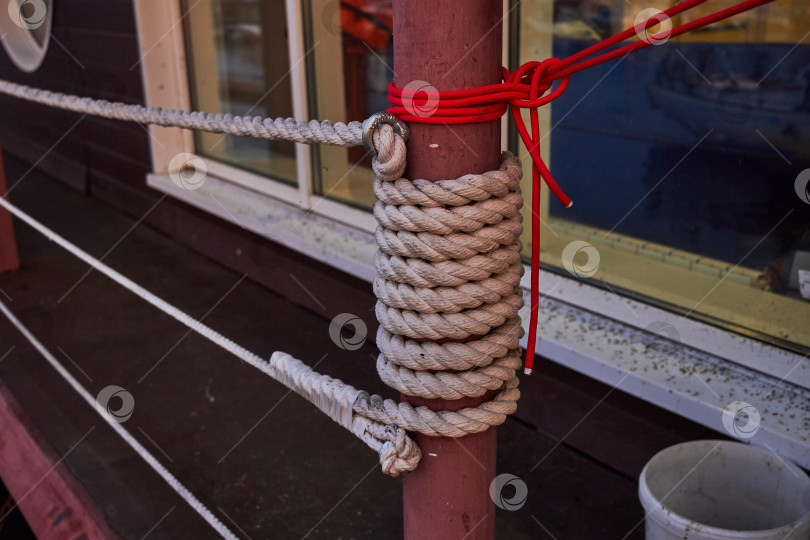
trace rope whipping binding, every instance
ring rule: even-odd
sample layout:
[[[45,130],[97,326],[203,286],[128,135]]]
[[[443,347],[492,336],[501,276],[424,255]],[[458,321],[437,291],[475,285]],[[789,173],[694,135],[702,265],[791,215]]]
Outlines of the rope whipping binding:
[[[394,137],[394,144],[404,148],[405,140],[384,123],[373,134],[376,149],[374,191],[378,199],[373,211],[378,224],[375,234],[379,248],[374,262],[378,275],[373,285],[378,300],[375,310],[379,321],[377,370],[383,382],[405,394],[427,398],[457,399],[467,396],[480,396],[491,390],[497,392],[490,401],[454,412],[372,399],[363,413],[381,421],[433,436],[460,437],[499,425],[516,410],[519,394],[516,372],[521,365],[519,342],[522,332],[518,311],[523,305],[519,282],[524,269],[520,258],[521,210],[523,200],[520,192],[521,164],[516,157],[504,152],[499,170],[435,182],[402,178],[404,163],[396,168],[385,162],[387,137]],[[444,339],[467,339],[477,336],[472,341],[435,343]]]

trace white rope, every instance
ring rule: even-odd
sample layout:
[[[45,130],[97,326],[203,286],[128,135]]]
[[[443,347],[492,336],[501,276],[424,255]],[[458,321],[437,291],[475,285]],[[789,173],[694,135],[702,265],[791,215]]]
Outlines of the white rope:
[[[62,237],[8,201],[0,197],[0,205],[52,241],[128,290],[205,338],[306,398],[333,419],[356,435],[379,454],[383,472],[395,476],[406,470],[414,470],[422,456],[418,447],[399,427],[369,417],[356,418],[362,414],[354,414],[353,409],[365,394],[338,380],[313,372],[308,366],[284,353],[275,353],[269,362],[236,343],[157,296]]]
[[[422,454],[404,430],[417,431],[434,436],[462,437],[468,434],[484,431],[494,425],[499,425],[516,410],[516,402],[520,395],[517,377],[510,377],[502,371],[512,369],[513,359],[498,363],[501,387],[493,399],[478,406],[455,411],[433,411],[423,406],[418,407],[350,389],[340,381],[328,384],[326,376],[315,374],[307,376],[308,367],[286,355],[274,355],[273,362],[268,362],[155,295],[62,237],[0,196],[0,205],[33,228],[92,267],[197,333],[308,399],[378,452],[383,472],[393,476],[417,467]],[[521,330],[517,318],[512,318],[480,340],[463,344],[446,343],[441,345],[442,353],[425,360],[422,352],[410,357],[413,367],[423,370],[442,357],[456,357],[456,362],[465,362],[481,367],[494,363],[500,358],[515,357],[516,339]],[[406,377],[397,387],[412,392],[423,386],[426,398],[466,391],[470,385],[486,376],[485,388],[493,387],[492,372],[477,372],[449,387],[446,377],[420,378],[418,385],[407,371],[388,369],[385,377]],[[404,171],[404,141],[393,133],[391,126],[383,125],[375,133],[375,143],[388,136],[395,138],[390,155],[380,152],[388,161],[381,164],[394,174]],[[395,333],[378,333],[380,351],[418,349],[420,345],[410,341],[400,344]],[[349,396],[354,396],[352,421],[348,422],[348,409],[339,402],[348,403]],[[386,361],[399,365],[399,355],[386,356]],[[322,392],[314,390],[320,385]]]
[[[355,404],[369,398],[368,394],[329,376],[317,373],[302,362],[283,352],[274,352],[270,361],[272,376],[307,399],[337,422],[360,438],[370,447],[379,453],[382,470],[386,475],[397,476],[404,471],[414,470],[421,459],[421,451],[401,427],[391,424],[380,423],[354,411]]]
[[[102,117],[163,126],[167,126],[275,140],[283,140],[306,144],[321,143],[346,147],[362,145],[362,126],[360,122],[336,123],[312,120],[307,123],[290,118],[265,118],[257,116],[238,116],[230,114],[214,114],[197,111],[193,112],[142,106],[83,97],[45,90],[0,80],[0,93],[33,102],[63,109]]]
[[[17,318],[8,308],[4,302],[0,301],[0,309],[7,318],[32,345],[70,385],[102,418],[120,437],[124,439],[137,454],[162,477],[167,484],[195,511],[218,532],[222,538],[237,540],[237,536],[225,525],[171,473],[118,422],[98,408],[96,400],[64,367],[54,356]]]
[[[375,168],[374,191],[378,198],[373,211],[378,224],[376,237],[379,248],[375,261],[378,276],[373,283],[377,298],[376,315],[381,325],[376,339],[380,352],[377,363],[378,374],[387,385],[403,393],[424,398],[453,400],[465,397],[479,397],[490,391],[497,391],[492,400],[457,411],[431,409],[360,394],[354,410],[379,421],[433,436],[462,437],[500,424],[515,411],[519,396],[517,372],[521,365],[518,340],[522,332],[517,314],[523,303],[519,285],[523,269],[520,258],[521,209],[520,179],[523,172],[518,158],[504,152],[499,170],[433,182],[401,178],[402,170]],[[467,342],[430,343],[448,338]]]
[[[434,264],[458,264],[462,270],[442,268],[432,273],[416,263],[433,264],[416,258],[390,257],[402,263],[392,265],[389,273],[378,265],[381,277],[398,282],[407,282],[411,276],[408,264],[413,264],[418,276],[429,281],[446,270],[462,282],[451,284],[460,290],[466,285],[483,286],[489,280],[501,281],[507,286],[500,301],[457,313],[425,313],[395,307],[378,305],[377,314],[383,319],[385,332],[378,333],[378,345],[385,358],[378,363],[380,373],[390,385],[405,392],[430,398],[457,395],[481,395],[475,385],[486,390],[500,388],[493,399],[478,406],[455,411],[433,411],[424,406],[416,407],[360,392],[340,382],[315,373],[293,359],[278,354],[271,364],[170,304],[77,247],[1,197],[0,205],[42,234],[111,279],[207,339],[308,399],[378,452],[384,473],[395,476],[418,465],[422,453],[403,430],[416,431],[434,436],[462,437],[502,423],[515,411],[520,393],[517,387],[515,334],[521,331],[514,313],[522,301],[518,289],[522,266],[518,264],[504,266],[470,263],[475,257],[460,261],[448,260]],[[465,193],[487,203],[487,196],[519,205],[511,194],[519,189],[521,167],[517,159],[505,153],[502,169],[481,175],[468,175],[457,180],[440,182],[438,187],[454,194]],[[487,337],[463,345],[448,343],[441,345],[443,356],[476,366],[470,374],[415,375],[412,370],[432,370],[436,359],[411,355],[409,365],[399,362],[400,354],[386,355],[384,351],[419,348],[407,338],[416,334],[469,336],[479,331]],[[385,123],[376,130],[373,137],[379,158],[374,162],[378,180],[397,179],[404,171],[405,142]],[[467,215],[460,216],[462,227],[469,222],[480,222],[491,207],[478,212],[469,204]],[[456,218],[445,214],[441,219],[452,229]],[[501,221],[510,219],[514,212],[502,208]],[[466,269],[476,269],[472,278],[463,279]],[[353,395],[351,422],[346,404]],[[492,254],[503,252],[505,246],[498,242]],[[413,205],[416,216],[420,207],[430,207],[433,203]],[[508,252],[518,248],[516,229],[513,242]],[[430,198],[435,201],[445,196],[431,193]],[[500,223],[497,217],[488,218],[494,226]],[[496,369],[481,370],[490,365]],[[461,233],[451,229],[450,235]]]

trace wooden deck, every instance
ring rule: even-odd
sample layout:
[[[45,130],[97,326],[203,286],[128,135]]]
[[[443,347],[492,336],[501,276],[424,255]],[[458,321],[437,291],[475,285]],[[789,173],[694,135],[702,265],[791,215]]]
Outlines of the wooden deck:
[[[230,528],[244,538],[399,538],[402,517],[400,481],[380,474],[372,451],[303,400],[136,298],[20,223],[16,223],[21,270],[0,275],[0,297],[93,395],[111,383],[126,388],[135,397],[134,415],[123,424]],[[363,317],[374,335],[371,286],[330,271],[325,267],[165,199],[140,222],[91,197],[82,195],[34,171],[11,193],[13,202],[114,268],[262,356],[282,349],[323,371],[369,391],[392,395],[376,378],[373,339],[356,351],[339,350],[328,337],[328,322],[335,312],[349,311]],[[718,435],[554,364],[539,362],[532,377],[523,379],[520,412],[498,430],[498,472],[514,473],[530,487],[526,506],[515,512],[498,510],[498,538],[612,539],[643,538],[643,512],[636,495],[636,477],[645,461],[661,448],[683,440]],[[28,419],[0,432],[3,446],[32,457],[12,464],[0,458],[0,473],[35,531],[48,517],[50,495],[36,495],[46,482],[36,486],[43,462],[55,465],[66,486],[60,496],[75,497],[89,539],[94,527],[107,527],[121,538],[211,538],[215,533],[97,416],[4,318],[0,328],[0,378],[10,401],[16,401]],[[21,177],[29,166],[6,157],[9,185]],[[192,245],[216,261],[185,246]]]

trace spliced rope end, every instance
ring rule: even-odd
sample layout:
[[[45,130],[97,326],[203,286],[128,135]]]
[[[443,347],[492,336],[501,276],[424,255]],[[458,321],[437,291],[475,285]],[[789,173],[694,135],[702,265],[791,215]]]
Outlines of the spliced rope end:
[[[299,360],[286,353],[278,351],[271,356],[269,362],[270,374],[277,380],[312,403],[336,422],[353,433],[371,448],[378,452],[383,473],[397,477],[401,472],[415,470],[423,454],[404,429],[390,423],[385,424],[355,412],[354,407],[358,399],[369,400],[368,394],[330,376],[318,373]]]
[[[236,357],[302,395],[338,423],[351,431],[379,454],[383,472],[395,476],[402,472],[415,469],[421,457],[421,452],[402,427],[376,419],[368,414],[363,415],[363,403],[383,400],[378,395],[370,398],[367,394],[329,376],[318,374],[301,362],[284,353],[274,353],[268,361],[232,341],[144,288],[81,249],[41,223],[5,199],[0,196],[0,206],[47,238],[150,304]],[[388,153],[393,163],[383,164],[383,168],[389,165],[395,168],[400,161],[404,162],[404,143],[397,137],[401,141]],[[54,358],[38,341],[35,337],[17,322],[18,328],[50,362]],[[59,363],[54,361],[53,365],[72,385],[76,386],[69,375]],[[9,310],[0,301],[0,309],[12,322],[17,321]],[[155,468],[163,467],[150,457],[145,457]],[[177,484],[168,473],[164,476],[174,488]],[[134,448],[138,441],[126,439]],[[121,436],[127,438],[128,434],[121,432]],[[77,387],[81,394],[84,389]]]

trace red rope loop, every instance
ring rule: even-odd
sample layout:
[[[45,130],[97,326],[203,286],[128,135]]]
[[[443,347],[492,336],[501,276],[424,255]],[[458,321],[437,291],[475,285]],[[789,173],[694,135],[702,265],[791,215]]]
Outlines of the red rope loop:
[[[525,108],[530,110],[532,126],[537,122],[537,108],[549,103],[561,95],[568,86],[569,76],[563,77],[556,89],[545,95],[551,90],[554,79],[554,70],[564,62],[554,57],[541,62],[533,61],[525,63],[513,73],[502,67],[503,82],[472,89],[451,91],[439,91],[427,83],[418,80],[402,89],[396,87],[392,81],[388,86],[389,100],[393,106],[386,110],[404,121],[434,124],[463,124],[485,122],[497,119],[507,112],[507,106],[511,104],[514,121],[522,139],[533,160],[535,169],[559,200],[567,207],[571,205],[571,200],[563,193],[543,161],[539,151],[540,139],[538,128],[530,136],[518,109]]]

